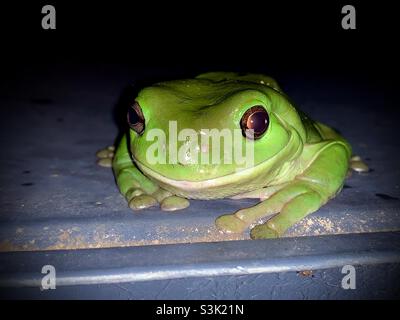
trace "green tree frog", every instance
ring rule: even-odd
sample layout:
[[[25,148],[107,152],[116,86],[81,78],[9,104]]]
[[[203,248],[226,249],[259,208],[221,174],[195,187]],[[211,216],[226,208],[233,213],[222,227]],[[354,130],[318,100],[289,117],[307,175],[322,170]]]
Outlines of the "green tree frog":
[[[317,210],[341,190],[348,171],[352,153],[350,144],[330,127],[312,120],[292,103],[273,78],[259,74],[242,74],[227,72],[210,72],[198,76],[193,79],[177,80],[158,83],[142,89],[129,107],[127,119],[130,127],[129,132],[123,137],[114,153],[111,148],[98,156],[105,159],[109,154],[109,163],[113,169],[120,192],[124,195],[133,210],[140,210],[159,204],[162,210],[169,211],[183,209],[189,206],[189,199],[257,198],[261,201],[253,206],[220,216],[214,221],[220,231],[230,233],[240,233],[250,228],[250,234],[253,239],[280,237],[290,227],[309,214]],[[227,160],[227,154],[238,154],[251,149],[252,162],[249,167],[239,163],[231,156]],[[194,137],[180,134],[188,130],[201,136],[207,133],[208,139],[200,139],[194,145]],[[215,140],[209,133],[213,130],[217,133],[226,132],[232,141],[223,141],[224,135]],[[353,158],[354,167],[360,171],[365,169],[359,158]],[[175,128],[178,133],[171,133],[171,122]],[[218,139],[222,150],[216,149]],[[213,152],[215,161],[210,161]]]

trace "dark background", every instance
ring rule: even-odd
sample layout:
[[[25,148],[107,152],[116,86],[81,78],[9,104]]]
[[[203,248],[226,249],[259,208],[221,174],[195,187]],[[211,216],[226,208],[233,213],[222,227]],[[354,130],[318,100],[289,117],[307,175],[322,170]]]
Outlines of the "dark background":
[[[391,117],[384,111],[397,110],[396,97],[398,81],[398,21],[396,7],[389,1],[372,2],[318,1],[267,1],[73,1],[18,1],[1,5],[0,95],[4,97],[19,94],[23,89],[22,81],[29,75],[37,75],[37,79],[32,81],[44,83],[56,74],[58,78],[68,77],[65,70],[71,70],[76,78],[84,77],[88,70],[123,69],[133,77],[121,86],[121,101],[134,98],[136,91],[126,93],[125,89],[134,83],[140,88],[154,82],[176,78],[192,77],[202,72],[215,71],[230,71],[264,73],[277,79],[283,89],[292,97],[292,90],[302,86],[307,88],[306,97],[316,96],[321,84],[331,88],[330,94],[346,97],[353,89],[367,99],[370,93],[386,101],[381,117]],[[43,30],[41,26],[42,15],[41,10],[44,4],[53,4],[56,9],[56,30]],[[342,15],[341,10],[346,3],[356,7],[356,30],[344,30],[341,26]],[[115,122],[123,121],[125,112],[124,106],[116,111]],[[365,108],[376,108],[374,103],[366,103]],[[397,140],[398,132],[394,130],[392,138]],[[302,100],[294,97],[301,107]]]
[[[1,4],[1,42],[2,62],[8,71],[8,77],[15,73],[15,69],[22,65],[36,63],[47,64],[69,62],[86,64],[101,63],[118,63],[131,66],[156,67],[172,70],[179,75],[192,75],[197,72],[210,70],[265,71],[277,76],[284,73],[298,72],[337,76],[349,75],[368,78],[390,85],[389,76],[394,74],[398,52],[396,44],[398,36],[397,11],[389,1],[366,3],[335,1],[324,2],[260,1],[112,1],[105,2],[82,1],[17,1],[10,4]],[[41,25],[41,7],[46,4],[54,5],[57,13],[56,30],[42,30]],[[357,30],[345,30],[341,28],[342,8],[346,3],[356,6]]]

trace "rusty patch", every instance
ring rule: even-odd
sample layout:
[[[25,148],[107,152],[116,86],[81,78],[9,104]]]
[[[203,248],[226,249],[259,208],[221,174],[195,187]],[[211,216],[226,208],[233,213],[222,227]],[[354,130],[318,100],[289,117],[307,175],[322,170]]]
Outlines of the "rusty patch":
[[[313,272],[312,270],[301,270],[303,271],[298,271],[297,274],[303,277],[314,277]]]

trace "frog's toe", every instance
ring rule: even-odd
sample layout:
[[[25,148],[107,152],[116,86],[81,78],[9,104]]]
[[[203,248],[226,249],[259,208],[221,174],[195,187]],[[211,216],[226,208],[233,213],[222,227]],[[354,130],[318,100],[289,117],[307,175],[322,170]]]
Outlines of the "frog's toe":
[[[164,189],[160,188],[151,195],[160,203],[162,203],[165,198],[172,196],[172,193]]]
[[[115,147],[113,146],[107,146],[109,147],[99,150],[96,154],[96,156],[101,159],[106,158],[113,158],[114,156]]]
[[[369,171],[369,169],[367,165],[364,162],[360,161],[352,161],[350,165],[353,170],[360,173],[367,172]]]
[[[218,217],[215,222],[215,223],[218,229],[224,232],[229,233],[242,233],[248,226],[248,224],[244,221],[238,218],[236,215],[232,214],[228,214]]]
[[[258,225],[253,228],[250,232],[250,237],[253,239],[263,239],[278,238],[279,236],[279,234],[274,230],[270,228],[267,224],[268,223],[263,223],[265,224]]]
[[[126,196],[125,194],[127,201],[128,199],[128,202],[133,198],[141,195],[145,193],[144,192],[142,189],[138,188],[131,188],[126,192]]]
[[[143,194],[132,198],[129,202],[129,207],[134,210],[139,210],[148,208],[154,206],[158,204],[157,200],[151,196],[149,195]]]
[[[98,165],[104,167],[112,167],[112,162],[113,162],[112,158],[100,158],[102,159],[98,159],[97,162]]]
[[[181,197],[175,196],[171,196],[164,198],[162,202],[161,203],[161,209],[164,211],[174,211],[183,209],[187,208],[190,204],[190,202],[186,199]]]
[[[350,160],[350,168],[355,171],[359,173],[367,172],[369,171],[369,167],[362,161],[361,157],[357,156],[353,156]]]
[[[96,153],[97,159],[98,157],[97,164],[103,167],[111,167],[114,155],[115,147],[113,146],[108,146],[107,148],[100,150]]]

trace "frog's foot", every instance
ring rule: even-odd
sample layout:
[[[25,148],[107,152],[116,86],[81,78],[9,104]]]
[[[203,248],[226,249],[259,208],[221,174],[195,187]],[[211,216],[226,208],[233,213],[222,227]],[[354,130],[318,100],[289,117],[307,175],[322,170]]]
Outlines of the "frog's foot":
[[[276,230],[273,229],[269,227],[267,223],[263,223],[265,224],[258,225],[253,228],[250,233],[250,237],[253,239],[267,239],[280,237]]]
[[[174,211],[183,209],[187,208],[190,204],[188,200],[184,198],[173,195],[169,192],[163,189],[159,189],[153,193],[147,194],[141,189],[136,187],[132,187],[127,191],[125,195],[128,201],[130,208],[136,211],[144,209],[155,206],[159,203],[162,211]]]
[[[96,154],[97,158],[98,158],[97,163],[99,165],[103,167],[111,167],[112,165],[114,155],[115,147],[113,146],[108,146],[108,147],[98,151]]]
[[[145,209],[154,206],[158,203],[156,199],[150,195],[142,194],[143,195],[136,196],[132,198],[129,202],[129,207],[133,210],[137,211],[138,210]]]
[[[190,204],[190,202],[185,198],[184,198],[177,196],[170,196],[163,199],[160,205],[161,205],[161,210],[166,211],[172,211],[181,210],[187,208]]]
[[[263,218],[270,216],[279,212],[287,201],[289,201],[293,194],[299,192],[297,184],[291,184],[277,191],[265,200],[252,207],[241,209],[237,211],[233,214],[229,214],[221,216],[216,219],[216,226],[222,231],[228,233],[242,233],[251,225]]]
[[[234,214],[228,214],[218,217],[215,222],[215,223],[218,229],[224,232],[229,233],[242,233],[249,225],[249,224],[239,218]]]
[[[368,166],[362,161],[361,157],[357,156],[352,156],[349,163],[349,167],[353,170],[359,173],[361,173],[368,172],[369,170]]]
[[[233,215],[227,215],[218,218],[216,222],[217,226],[224,231],[233,232],[240,232],[244,231],[245,227],[250,226],[264,219],[269,218],[267,222],[262,225],[254,227],[250,234],[253,239],[278,237],[284,234],[286,230],[309,214],[318,210],[329,198],[333,198],[342,185],[347,167],[348,156],[347,151],[342,145],[332,145],[331,147],[324,150],[304,172],[278,190],[265,200],[252,207],[239,210]]]
[[[265,223],[254,227],[251,231],[251,238],[256,239],[275,238],[280,236],[291,226],[310,213],[315,211],[322,205],[324,201],[320,194],[307,182],[300,181],[296,181],[278,191],[269,198],[252,207],[239,210],[235,214],[220,216],[216,221],[216,225],[221,230],[230,233],[238,233],[243,232],[246,228],[260,220],[275,215]]]
[[[181,210],[186,208],[190,205],[189,201],[185,198],[184,198],[174,195],[170,192],[164,189],[160,188],[151,195],[156,198],[161,207],[161,210],[166,211],[174,211]]]
[[[136,181],[132,180],[129,184],[134,186],[130,188],[125,192],[125,196],[129,204],[129,206],[132,210],[136,211],[152,207],[158,205],[159,202],[170,195],[168,192],[162,189],[158,189],[152,193],[147,193],[138,186],[141,184]],[[123,176],[119,176],[122,182]]]
[[[112,164],[113,169],[117,184],[121,193],[127,200],[130,208],[136,211],[155,206],[159,204],[161,205],[161,209],[167,211],[173,211],[183,209],[189,206],[189,200],[174,195],[166,190],[161,188],[153,181],[144,175],[136,166],[132,160],[128,147],[126,134],[122,139],[116,151]],[[107,148],[98,152],[98,157],[107,157],[107,159],[112,157],[112,148]]]

